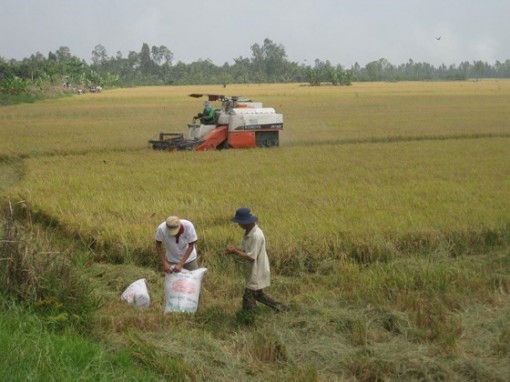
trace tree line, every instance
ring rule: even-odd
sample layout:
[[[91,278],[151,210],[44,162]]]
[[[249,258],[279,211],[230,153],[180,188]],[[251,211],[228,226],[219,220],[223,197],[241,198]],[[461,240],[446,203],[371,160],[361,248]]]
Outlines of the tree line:
[[[356,81],[407,81],[430,80],[463,80],[471,78],[510,78],[510,59],[503,62],[498,61],[493,65],[481,61],[467,62],[436,67],[425,62],[414,62],[411,58],[407,63],[395,65],[384,58],[369,63],[362,67],[357,63],[348,69],[339,64],[335,65],[328,61],[317,59],[312,63],[301,63],[289,61],[283,46],[266,38],[262,44],[255,43],[251,47],[252,56],[248,58],[242,57],[235,58],[233,64],[214,65],[210,60],[200,60],[190,63],[174,62],[174,56],[170,49],[165,46],[151,46],[144,42],[139,52],[130,51],[126,58],[120,51],[111,57],[103,45],[97,45],[91,53],[90,65],[85,60],[72,55],[69,47],[62,47],[46,56],[39,52],[21,60],[6,60],[0,56],[0,94],[11,96],[42,93],[59,84],[70,84],[75,88],[87,89],[91,86],[101,86],[106,88],[151,85],[227,84],[232,83],[270,83],[303,82],[317,87],[323,84],[340,85],[348,85]]]

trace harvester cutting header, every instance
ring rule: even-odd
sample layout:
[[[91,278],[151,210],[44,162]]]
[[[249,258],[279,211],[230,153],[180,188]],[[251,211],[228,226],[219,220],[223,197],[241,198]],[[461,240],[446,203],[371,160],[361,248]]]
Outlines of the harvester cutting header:
[[[279,131],[283,129],[283,115],[276,113],[274,108],[263,107],[262,103],[253,101],[247,98],[233,96],[229,98],[222,95],[206,94],[190,94],[190,97],[199,98],[204,96],[209,99],[204,104],[204,111],[193,117],[192,123],[188,124],[189,132],[187,139],[183,134],[160,132],[158,140],[150,140],[153,149],[170,151],[183,150],[194,150],[198,151],[233,148],[273,147],[279,146]],[[221,108],[213,108],[211,103],[217,101],[221,102]]]

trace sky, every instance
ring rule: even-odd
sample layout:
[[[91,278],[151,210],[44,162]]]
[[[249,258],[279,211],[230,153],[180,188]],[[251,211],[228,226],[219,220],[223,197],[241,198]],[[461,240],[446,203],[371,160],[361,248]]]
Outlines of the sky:
[[[233,64],[236,57],[252,58],[251,46],[256,43],[262,46],[266,38],[283,47],[289,61],[312,65],[316,59],[349,68],[356,63],[362,66],[385,57],[394,66],[410,61],[430,63],[435,66],[456,64],[480,60],[492,64],[510,59],[510,0],[245,0],[225,1],[179,0],[0,0],[0,58],[20,60],[38,52],[46,56],[62,47],[68,47],[73,55],[90,63],[93,49],[99,44],[105,47],[108,56],[116,56],[119,51],[125,58],[130,51],[140,52],[144,42],[151,47],[165,45],[174,55],[174,62],[189,63],[200,60],[211,60],[215,65]]]

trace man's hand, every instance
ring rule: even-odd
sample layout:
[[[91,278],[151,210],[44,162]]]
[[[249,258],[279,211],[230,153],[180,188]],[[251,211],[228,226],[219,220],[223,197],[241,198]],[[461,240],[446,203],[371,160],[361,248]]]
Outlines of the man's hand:
[[[174,265],[173,267],[170,263],[169,264],[166,260],[163,264],[163,271],[166,273],[172,273],[174,269]]]
[[[255,260],[250,257],[241,249],[238,248],[234,246],[229,246],[226,248],[226,252],[230,254],[234,254],[238,256],[251,262],[252,262]]]
[[[182,266],[179,262],[178,264],[176,264],[173,268],[172,272],[180,272],[182,270],[183,266],[183,264]]]
[[[226,249],[227,253],[232,254],[238,254],[238,249],[234,246],[228,246]]]

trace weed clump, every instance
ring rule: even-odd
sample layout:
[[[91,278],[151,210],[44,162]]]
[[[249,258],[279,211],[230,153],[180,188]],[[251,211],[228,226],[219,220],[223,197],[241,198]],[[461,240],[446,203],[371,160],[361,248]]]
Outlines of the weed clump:
[[[95,296],[72,262],[72,257],[70,253],[57,251],[47,234],[30,225],[25,228],[17,224],[14,220],[12,206],[9,200],[6,211],[3,246],[3,260],[6,264],[0,275],[0,286],[6,299],[15,301],[32,310],[42,317],[44,322],[52,329],[62,329],[70,326],[82,331],[87,331],[91,329],[92,314],[100,307],[100,299]]]

